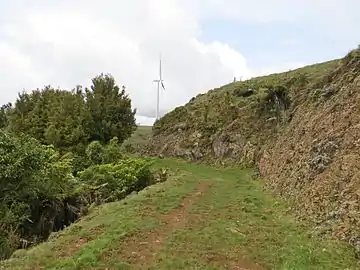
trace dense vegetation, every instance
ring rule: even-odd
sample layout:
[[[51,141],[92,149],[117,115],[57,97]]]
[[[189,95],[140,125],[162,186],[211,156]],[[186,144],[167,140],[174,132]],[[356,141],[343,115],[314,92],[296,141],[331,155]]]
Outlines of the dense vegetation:
[[[121,152],[121,143],[135,131],[135,111],[131,107],[131,101],[125,92],[125,87],[120,90],[112,76],[101,74],[93,79],[91,88],[84,91],[79,85],[74,91],[55,89],[49,86],[41,90],[35,90],[30,93],[21,93],[13,106],[9,103],[1,107],[0,114],[0,259],[7,258],[16,248],[29,246],[45,239],[53,232],[64,228],[84,214],[91,205],[118,200],[133,192],[138,191],[151,184],[154,180],[153,174],[150,170],[150,164],[147,160],[126,158]]]
[[[135,110],[131,110],[131,101],[125,92],[125,86],[120,90],[112,76],[102,74],[92,79],[91,89],[85,88],[85,92],[80,85],[72,91],[67,91],[58,89],[54,89],[48,86],[41,90],[35,90],[30,93],[21,93],[11,109],[8,104],[1,109],[3,126],[8,124],[8,129],[15,133],[25,133],[39,140],[41,143],[54,145],[54,147],[60,150],[73,150],[77,152],[82,152],[87,143],[96,140],[102,143],[106,143],[113,137],[118,137],[120,143],[131,135],[135,127]],[[5,117],[3,112],[8,112]]]

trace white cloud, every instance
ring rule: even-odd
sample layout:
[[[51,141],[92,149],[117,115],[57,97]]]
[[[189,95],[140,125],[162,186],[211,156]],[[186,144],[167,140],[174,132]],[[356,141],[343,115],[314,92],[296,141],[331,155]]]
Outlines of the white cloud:
[[[274,0],[270,1],[260,0],[245,1],[237,0],[197,0],[198,8],[202,10],[201,14],[203,19],[222,19],[239,21],[260,23],[269,22],[293,22],[299,20],[305,21],[308,20],[317,24],[327,24],[330,22],[333,26],[337,25],[344,26],[345,24],[349,26],[355,22],[360,22],[359,14],[360,6],[360,2],[356,0],[305,0],[301,1],[289,0]],[[352,25],[354,30],[357,25]]]
[[[110,73],[116,78],[119,84],[125,84],[134,104],[140,115],[155,111],[156,87],[152,82],[158,75],[158,54],[162,50],[166,91],[161,93],[161,108],[167,110],[186,102],[194,95],[230,81],[233,76],[248,76],[249,72],[245,59],[241,54],[228,46],[217,41],[207,44],[199,41],[200,28],[198,19],[188,6],[189,2],[171,0],[135,1],[105,1],[99,7],[96,1],[80,1],[75,5],[66,0],[62,5],[52,2],[38,1],[33,5],[25,5],[18,9],[12,9],[12,13],[0,27],[1,38],[0,45],[6,47],[7,61],[1,68],[0,79],[1,101],[13,100],[17,92],[24,88],[29,89],[49,84],[62,87],[71,88],[78,84],[89,85],[91,78],[101,72]],[[138,121],[154,121],[144,119],[138,116]],[[21,16],[21,20],[13,19]]]
[[[263,21],[285,21],[302,16],[306,18],[320,12],[309,7],[310,0],[306,0],[302,8],[302,2],[295,2],[282,0],[267,1],[203,0],[194,1],[186,0],[104,0],[100,2],[92,0],[65,1],[35,0],[30,2],[18,0],[2,0],[0,6],[0,104],[15,99],[17,93],[23,89],[31,89],[49,84],[62,87],[71,88],[78,84],[89,85],[91,78],[102,72],[112,74],[119,84],[125,84],[134,104],[140,115],[154,114],[156,98],[156,85],[151,82],[158,77],[158,57],[160,50],[163,55],[164,75],[166,91],[161,92],[161,108],[165,111],[184,103],[197,94],[231,81],[234,76],[245,78],[261,73],[291,68],[281,64],[276,67],[260,71],[250,70],[244,56],[233,48],[219,41],[203,42],[201,38],[201,21],[213,18],[223,18],[256,22]],[[138,115],[137,121],[152,122],[153,118],[146,119]],[[333,10],[335,0],[328,2],[327,10]],[[294,15],[289,13],[289,8],[296,11]]]
[[[291,62],[293,63],[288,63],[277,65],[279,66],[268,67],[264,69],[259,70],[257,73],[260,77],[261,76],[276,73],[293,70],[299,68],[306,66],[306,64],[301,62]]]
[[[136,123],[144,126],[152,126],[155,121],[155,117],[149,117],[138,115],[136,117]]]

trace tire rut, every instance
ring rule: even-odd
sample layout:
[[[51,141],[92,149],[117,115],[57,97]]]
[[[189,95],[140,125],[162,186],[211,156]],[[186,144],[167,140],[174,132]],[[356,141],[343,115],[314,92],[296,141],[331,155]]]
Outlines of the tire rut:
[[[153,266],[156,260],[156,255],[161,248],[165,239],[174,231],[185,226],[188,222],[188,214],[193,204],[199,199],[209,186],[207,182],[203,182],[199,182],[193,194],[184,198],[179,207],[165,214],[160,215],[156,217],[165,225],[155,229],[146,231],[141,231],[135,235],[126,238],[122,243],[122,249],[120,252],[119,256],[121,260],[129,264],[137,269],[145,267],[148,268]]]

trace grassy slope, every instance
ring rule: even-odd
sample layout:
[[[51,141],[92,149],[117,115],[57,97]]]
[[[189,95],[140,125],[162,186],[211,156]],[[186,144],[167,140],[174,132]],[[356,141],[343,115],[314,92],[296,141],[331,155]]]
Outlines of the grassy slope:
[[[211,127],[209,134],[213,134],[217,130],[225,127],[245,113],[254,116],[254,108],[244,112],[245,108],[250,106],[257,109],[260,106],[258,102],[264,98],[264,90],[270,86],[284,85],[288,88],[293,87],[302,91],[297,91],[296,95],[300,95],[303,97],[314,94],[314,90],[321,88],[328,74],[332,72],[341,62],[337,59],[321,63],[314,64],[286,72],[257,77],[244,81],[240,81],[228,84],[218,88],[213,89],[204,94],[200,94],[192,99],[189,103],[179,107],[164,115],[160,120],[155,123],[155,135],[171,133],[176,132],[180,124],[186,124],[187,129],[192,129],[203,130]],[[236,96],[235,92],[248,89],[249,88],[253,89],[255,94],[250,97],[245,98]],[[300,86],[298,82],[299,78],[306,78],[305,85]],[[207,120],[203,120],[206,113]]]
[[[249,172],[236,169],[221,169],[171,160],[158,160],[155,166],[166,166],[171,168],[173,174],[167,182],[151,187],[123,201],[104,205],[95,209],[87,216],[64,231],[55,235],[51,240],[28,251],[18,251],[12,260],[0,263],[0,268],[9,269],[39,269],[43,267],[49,269],[226,269],[356,269],[354,254],[351,249],[333,241],[311,238],[307,229],[300,226],[285,213],[287,206],[264,192],[260,182],[250,180]]]
[[[122,144],[122,148],[126,149],[126,147],[130,145],[131,146],[136,149],[137,149],[140,147],[144,147],[148,142],[149,138],[152,134],[152,126],[138,126],[136,130],[129,139],[128,139]]]
[[[136,130],[132,136],[126,141],[130,143],[137,143],[141,144],[142,143],[148,139],[148,136],[150,136],[152,132],[152,126],[138,126]]]

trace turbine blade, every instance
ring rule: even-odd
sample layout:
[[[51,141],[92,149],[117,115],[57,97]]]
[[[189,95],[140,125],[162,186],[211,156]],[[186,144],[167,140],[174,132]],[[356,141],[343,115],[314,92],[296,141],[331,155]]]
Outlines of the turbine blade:
[[[165,91],[165,87],[162,81],[161,80],[161,84],[164,91]]]

